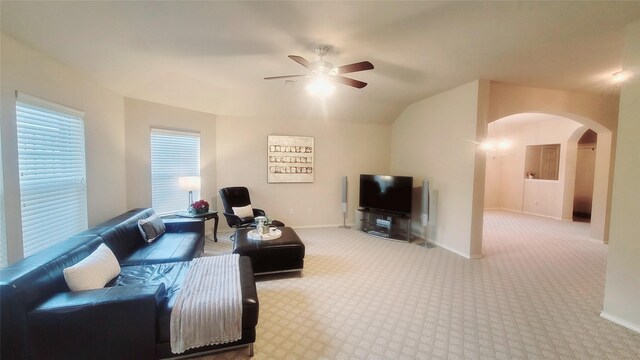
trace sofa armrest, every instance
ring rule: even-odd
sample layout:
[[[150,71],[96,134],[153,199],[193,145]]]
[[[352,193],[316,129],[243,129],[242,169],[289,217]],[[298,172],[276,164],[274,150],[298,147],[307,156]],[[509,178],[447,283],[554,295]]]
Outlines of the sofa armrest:
[[[154,286],[138,285],[113,287],[77,292],[59,293],[28,313],[28,338],[30,358],[65,359],[75,358],[108,359],[155,359],[156,327],[156,316],[158,305],[167,298],[164,283]]]
[[[197,233],[204,234],[205,228],[203,219],[181,218],[169,218],[167,219],[163,219],[166,228],[166,232],[173,233],[195,232]]]
[[[223,213],[228,222],[229,226],[241,227],[243,224],[242,218],[232,213],[227,213],[225,212]]]
[[[243,328],[255,327],[257,325],[259,316],[259,303],[257,289],[251,261],[251,258],[247,256],[240,256],[239,261],[240,280],[243,305]]]
[[[264,210],[257,208],[253,208],[254,217],[262,216],[266,216],[266,214]]]

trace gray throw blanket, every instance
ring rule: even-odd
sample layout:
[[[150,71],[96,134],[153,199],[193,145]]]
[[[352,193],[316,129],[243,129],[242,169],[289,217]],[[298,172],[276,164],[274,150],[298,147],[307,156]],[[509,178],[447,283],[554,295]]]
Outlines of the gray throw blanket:
[[[170,329],[171,341],[171,351],[177,355],[189,349],[210,345],[229,343],[240,339],[242,335],[242,305],[239,266],[239,255],[235,254],[197,258],[191,261],[190,267],[171,313]]]

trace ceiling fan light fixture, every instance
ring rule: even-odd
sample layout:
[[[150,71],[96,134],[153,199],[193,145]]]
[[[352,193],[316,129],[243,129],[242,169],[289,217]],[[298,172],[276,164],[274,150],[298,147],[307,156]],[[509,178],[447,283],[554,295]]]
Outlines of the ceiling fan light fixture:
[[[335,85],[328,79],[324,76],[316,76],[306,87],[307,90],[311,95],[321,97],[325,97],[329,96],[333,94],[335,90]]]
[[[375,69],[373,64],[368,61],[362,61],[355,63],[334,67],[334,65],[324,60],[323,57],[330,48],[326,46],[317,46],[315,51],[319,58],[319,60],[311,62],[300,56],[296,55],[288,55],[289,58],[310,71],[310,74],[304,75],[290,75],[265,77],[265,80],[285,79],[305,77],[306,78],[312,78],[312,80],[306,88],[312,94],[318,96],[328,96],[334,92],[336,83],[353,87],[359,89],[364,88],[368,83],[342,76],[345,74]]]

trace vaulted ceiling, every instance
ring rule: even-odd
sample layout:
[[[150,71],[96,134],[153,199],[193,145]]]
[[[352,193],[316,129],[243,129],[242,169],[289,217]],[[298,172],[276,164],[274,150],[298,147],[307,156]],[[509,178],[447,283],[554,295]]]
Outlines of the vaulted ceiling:
[[[193,2],[189,1],[69,2],[1,1],[1,31],[84,73],[121,95],[222,115],[324,119],[342,121],[389,123],[410,103],[479,78],[530,86],[599,93],[615,92],[610,82],[611,74],[622,69],[623,31],[626,24],[640,19],[640,1],[614,2],[322,2]],[[319,44],[331,45],[331,51],[324,59],[338,66],[367,59],[375,65],[374,70],[349,75],[370,84],[362,90],[340,85],[332,97],[321,102],[305,93],[303,81],[262,80],[267,76],[304,73],[304,68],[287,58],[292,53],[314,61],[313,48]]]

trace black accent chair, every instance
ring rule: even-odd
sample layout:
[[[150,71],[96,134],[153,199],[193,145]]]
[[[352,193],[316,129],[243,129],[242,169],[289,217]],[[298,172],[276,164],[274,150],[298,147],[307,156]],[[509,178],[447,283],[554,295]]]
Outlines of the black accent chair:
[[[246,187],[227,187],[219,190],[220,197],[224,207],[224,215],[229,226],[236,229],[240,228],[251,227],[254,223],[255,216],[267,216],[264,210],[256,208],[252,208],[253,212],[253,217],[246,217],[242,218],[234,214],[232,207],[243,207],[251,204],[249,192]],[[276,220],[272,220],[272,225],[277,226],[284,226],[284,223]]]

